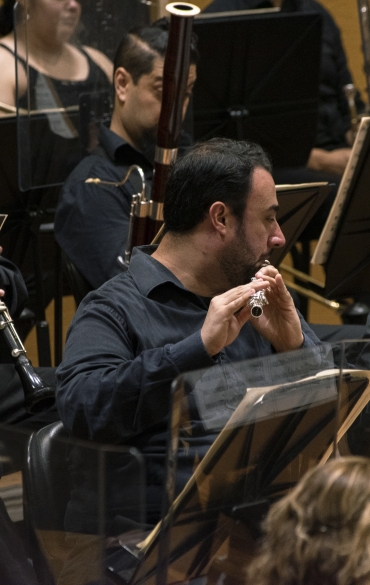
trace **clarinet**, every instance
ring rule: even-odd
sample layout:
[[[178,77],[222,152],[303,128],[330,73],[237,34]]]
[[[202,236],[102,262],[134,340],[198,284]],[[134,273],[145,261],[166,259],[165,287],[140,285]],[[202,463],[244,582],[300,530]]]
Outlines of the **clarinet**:
[[[54,404],[55,396],[54,389],[45,385],[34,369],[30,361],[26,356],[26,351],[17,333],[7,307],[5,303],[0,300],[0,329],[3,333],[5,342],[9,349],[17,372],[21,381],[25,397],[25,407],[28,413],[35,414],[45,410]]]

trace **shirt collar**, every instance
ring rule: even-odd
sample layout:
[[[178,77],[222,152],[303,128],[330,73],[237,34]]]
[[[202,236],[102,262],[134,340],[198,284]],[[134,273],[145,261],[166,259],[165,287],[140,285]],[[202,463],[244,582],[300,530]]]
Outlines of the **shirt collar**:
[[[99,142],[102,146],[110,158],[114,161],[116,160],[116,151],[124,145],[130,146],[126,141],[114,132],[109,129],[106,125],[102,124],[101,123],[99,131]]]
[[[155,288],[165,283],[171,283],[185,291],[189,292],[168,268],[150,256],[158,247],[154,245],[134,247],[128,270],[136,284],[141,294],[148,297]]]
[[[140,159],[147,164],[144,166],[152,165],[145,155],[140,151],[131,146],[131,145],[120,136],[111,130],[105,124],[101,124],[99,130],[99,143],[113,162],[120,164],[127,162],[128,156],[138,161],[138,164],[141,164]]]

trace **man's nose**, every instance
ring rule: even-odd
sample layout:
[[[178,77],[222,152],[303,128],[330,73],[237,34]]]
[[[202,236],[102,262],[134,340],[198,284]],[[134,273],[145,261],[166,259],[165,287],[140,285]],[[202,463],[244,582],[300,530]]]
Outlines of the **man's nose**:
[[[66,3],[68,9],[72,9],[75,10],[80,8],[80,3],[76,0],[67,0]]]
[[[276,228],[273,234],[269,239],[270,248],[271,247],[276,247],[276,248],[284,246],[286,242],[285,238],[279,224],[276,224]]]

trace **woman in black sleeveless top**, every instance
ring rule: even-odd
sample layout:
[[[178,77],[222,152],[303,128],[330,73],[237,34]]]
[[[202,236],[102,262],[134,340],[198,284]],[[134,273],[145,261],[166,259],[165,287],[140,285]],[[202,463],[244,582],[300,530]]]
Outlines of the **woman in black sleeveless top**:
[[[2,72],[2,81],[0,89],[0,110],[11,112],[16,105],[22,108],[34,110],[77,105],[80,93],[89,93],[110,87],[111,83],[112,63],[104,54],[94,48],[72,44],[71,39],[80,20],[82,6],[75,0],[29,0],[26,11],[21,5],[19,23],[13,27],[13,14],[14,0],[4,0],[0,16],[0,32],[4,35],[0,40],[0,65]],[[25,22],[27,22],[27,35],[29,78],[29,99],[27,94]],[[17,56],[18,96],[16,96],[15,61],[15,35],[17,39]]]

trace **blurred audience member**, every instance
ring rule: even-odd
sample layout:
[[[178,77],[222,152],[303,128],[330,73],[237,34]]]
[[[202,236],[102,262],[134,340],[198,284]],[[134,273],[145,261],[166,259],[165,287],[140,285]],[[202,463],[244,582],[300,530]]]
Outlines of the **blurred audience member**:
[[[316,467],[306,474],[289,495],[283,498],[272,506],[265,521],[265,537],[260,554],[251,564],[249,568],[247,583],[255,585],[364,585],[370,583],[370,459],[351,456],[328,461],[324,466]]]

